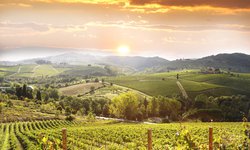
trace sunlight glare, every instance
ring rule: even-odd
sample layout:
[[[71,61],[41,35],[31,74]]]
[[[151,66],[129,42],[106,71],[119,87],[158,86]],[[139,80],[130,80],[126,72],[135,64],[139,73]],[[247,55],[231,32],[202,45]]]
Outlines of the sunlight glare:
[[[123,56],[127,55],[130,51],[129,47],[125,46],[120,46],[118,49],[118,53]]]

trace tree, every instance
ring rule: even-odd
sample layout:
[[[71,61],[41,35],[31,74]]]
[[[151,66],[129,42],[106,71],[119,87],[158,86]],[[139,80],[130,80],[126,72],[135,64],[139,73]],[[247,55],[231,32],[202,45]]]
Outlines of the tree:
[[[49,94],[47,93],[45,93],[44,100],[46,103],[49,99]]]
[[[41,101],[42,99],[40,90],[37,90],[36,97],[36,99]]]
[[[50,89],[49,97],[55,99],[53,100],[58,100],[59,99],[59,95],[57,90],[56,89],[52,89],[51,91]]]
[[[88,111],[87,120],[89,122],[94,122],[95,120],[95,114],[94,114],[90,111],[89,113]]]
[[[143,105],[141,105],[138,109],[137,117],[136,117],[138,121],[142,121],[143,119],[147,117],[146,112],[145,106]]]
[[[99,79],[97,78],[95,78],[95,82],[99,82]]]
[[[48,89],[50,85],[49,84],[45,84],[45,88]]]
[[[67,106],[65,109],[65,116],[70,116],[71,114],[71,108]]]
[[[139,104],[138,97],[135,93],[131,92],[129,92],[120,95],[112,99],[110,107],[110,113],[117,117],[126,119],[131,120],[135,120],[138,113],[138,108]]]
[[[145,96],[144,103],[144,104],[146,110],[148,106],[148,102]]]
[[[16,95],[18,98],[19,100],[22,96],[22,87],[17,86],[16,89]]]
[[[104,116],[108,116],[109,114],[109,108],[108,104],[106,104],[103,106],[102,115]]]
[[[159,115],[159,104],[156,98],[155,97],[150,101],[149,105],[149,109],[150,115],[151,117],[155,117]]]
[[[2,114],[4,105],[4,103],[0,102],[0,114]]]
[[[80,104],[81,101],[79,99],[75,98],[71,100],[70,105],[71,110],[72,108],[72,113],[74,114],[78,113],[76,112],[79,111],[81,107],[81,102]]]
[[[209,101],[207,96],[203,94],[199,94],[201,95],[197,95],[195,98],[194,107],[199,109],[203,108],[207,108],[207,105]]]
[[[27,97],[27,86],[28,85],[24,84],[22,90],[22,95],[23,97]]]
[[[63,109],[61,105],[60,104],[59,107],[58,105],[56,109],[57,109],[61,114]]]
[[[92,86],[90,88],[90,93],[93,94],[95,90],[95,88],[96,87]]]
[[[9,99],[6,104],[6,107],[13,107],[14,105]]]
[[[145,110],[144,114],[145,112],[145,117],[148,117],[148,105],[149,103],[147,99],[146,100],[146,96],[143,103],[144,105]]]
[[[99,103],[96,101],[92,101],[91,106],[93,114],[94,112],[96,115],[100,115],[102,113],[102,109],[100,103]]]
[[[30,89],[28,91],[27,89],[26,97],[30,99],[33,99],[33,91],[34,90]]]

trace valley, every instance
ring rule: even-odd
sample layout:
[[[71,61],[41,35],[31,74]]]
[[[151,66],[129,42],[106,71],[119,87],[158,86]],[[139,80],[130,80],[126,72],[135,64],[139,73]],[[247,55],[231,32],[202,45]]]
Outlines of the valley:
[[[156,72],[151,68],[140,69],[140,60],[137,64],[125,63],[129,65],[95,64],[75,64],[48,62],[48,60],[41,60],[37,63],[8,65],[1,65],[0,70],[1,89],[0,100],[1,123],[0,130],[3,140],[0,144],[1,149],[33,149],[41,146],[56,149],[63,147],[61,130],[66,127],[68,132],[68,149],[132,149],[136,148],[147,149],[147,133],[149,128],[153,130],[153,147],[159,149],[166,147],[171,147],[183,149],[190,148],[207,149],[207,138],[209,126],[214,128],[214,147],[224,146],[230,149],[241,146],[245,137],[244,132],[248,130],[248,124],[245,120],[249,119],[249,102],[250,73],[230,71],[221,68],[218,73],[209,67],[195,68],[188,68]]]

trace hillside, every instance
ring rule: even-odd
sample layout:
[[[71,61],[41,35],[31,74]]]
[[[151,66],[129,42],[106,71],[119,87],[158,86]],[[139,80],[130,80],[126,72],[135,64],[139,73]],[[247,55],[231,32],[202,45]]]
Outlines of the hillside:
[[[240,94],[250,96],[249,88],[250,86],[250,82],[249,77],[246,76],[250,74],[241,74],[237,77],[226,74],[203,74],[198,72],[198,70],[185,70],[187,71],[175,72],[176,71],[171,72],[143,75],[124,76],[107,78],[107,81],[134,89],[138,90],[152,96],[157,96],[159,95],[171,97],[174,95],[180,95],[180,91],[176,83],[176,74],[179,74],[180,77],[179,80],[187,92],[190,97],[193,98],[200,94],[205,94],[211,96],[231,95],[235,95]]]
[[[183,68],[192,69],[196,69],[206,67],[211,67],[220,68],[226,70],[230,70],[236,72],[250,72],[250,55],[243,54],[239,53],[235,53],[233,54],[222,54],[214,55],[198,59],[194,59],[194,60],[191,59],[177,60],[169,62],[164,66],[162,68],[163,70],[174,69],[179,69]]]
[[[250,55],[243,54],[239,53],[227,54],[221,54],[209,56],[197,59],[182,59],[171,61],[165,59],[160,57],[152,57],[130,56],[97,56],[89,55],[74,53],[67,53],[59,55],[42,58],[39,58],[14,62],[0,62],[4,66],[2,67],[9,66],[15,68],[19,64],[33,65],[37,65],[37,60],[42,60],[50,62],[54,64],[66,64],[71,65],[71,68],[74,68],[72,72],[79,72],[78,65],[90,65],[88,64],[95,65],[104,66],[109,65],[107,66],[112,66],[119,70],[120,73],[136,73],[140,72],[149,73],[165,72],[171,70],[192,69],[199,69],[209,67],[219,68],[226,71],[239,72],[250,72]],[[11,72],[4,73],[5,69],[1,69],[1,74],[7,74]],[[100,74],[105,75],[105,72]]]
[[[163,65],[167,62],[169,61],[160,57],[144,57],[136,56],[132,57],[126,56],[108,56],[103,59],[103,62],[105,62],[111,65],[122,66],[126,66],[131,67],[139,71],[142,71],[148,68],[152,68],[156,66]]]

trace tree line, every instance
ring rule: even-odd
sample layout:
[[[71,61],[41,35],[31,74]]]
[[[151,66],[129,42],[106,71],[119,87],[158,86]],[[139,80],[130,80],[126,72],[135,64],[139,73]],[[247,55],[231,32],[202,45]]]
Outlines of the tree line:
[[[59,111],[67,116],[72,115],[70,114],[85,116],[91,113],[98,116],[121,118],[131,120],[138,120],[138,121],[150,118],[159,117],[165,122],[193,119],[197,119],[203,121],[241,121],[244,116],[250,119],[250,102],[248,97],[240,95],[213,97],[209,97],[203,94],[197,96],[193,99],[184,99],[180,97],[173,97],[171,98],[162,96],[152,97],[145,97],[133,92],[129,92],[121,94],[111,99],[103,97],[82,97],[60,96],[59,95],[57,90],[51,88],[39,89],[35,89],[25,84],[16,86],[15,94],[17,99],[23,100],[26,99],[34,99],[38,103],[44,105],[47,103],[52,102],[50,105],[46,105],[46,107],[54,105],[50,108],[57,109],[54,111]]]
[[[203,94],[197,96],[192,100],[184,100],[179,97],[172,98],[160,96],[157,97],[147,98],[132,92],[127,92],[115,97],[111,100],[103,97],[101,98],[84,98],[66,97],[58,103],[62,110],[67,108],[72,114],[84,115],[88,115],[90,112],[98,116],[112,117],[117,118],[121,118],[129,120],[135,120],[139,121],[147,119],[156,117],[161,118],[163,122],[180,121],[187,120],[216,121],[242,121],[243,116],[250,119],[250,103],[249,99],[245,96],[240,95],[213,97],[211,96],[209,97]]]

